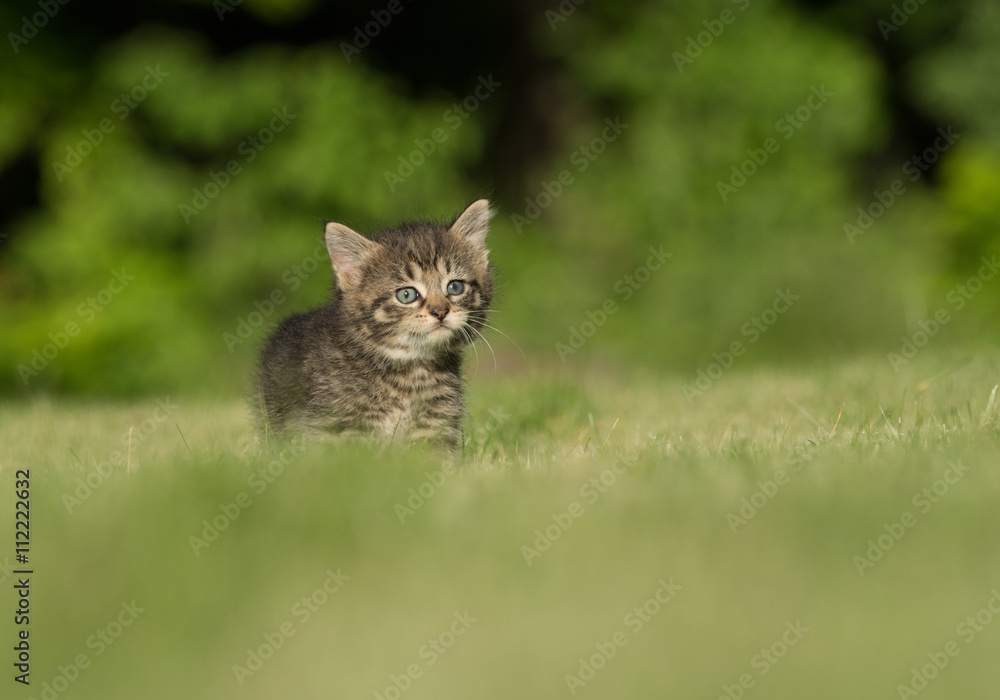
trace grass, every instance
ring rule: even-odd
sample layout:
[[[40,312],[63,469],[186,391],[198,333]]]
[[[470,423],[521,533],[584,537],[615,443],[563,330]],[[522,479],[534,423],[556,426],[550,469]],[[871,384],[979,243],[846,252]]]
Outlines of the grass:
[[[283,454],[259,452],[242,405],[165,398],[125,405],[54,400],[0,406],[0,471],[7,486],[15,469],[30,468],[32,481],[32,685],[28,691],[3,678],[4,697],[42,697],[43,684],[56,682],[59,698],[660,698],[892,698],[946,648],[959,651],[919,691],[920,698],[975,698],[1000,685],[1000,623],[960,626],[985,606],[999,585],[1000,407],[991,394],[1000,379],[1000,357],[953,361],[939,356],[894,375],[883,358],[807,368],[731,372],[690,403],[681,391],[687,379],[611,372],[480,377],[472,381],[470,437],[463,459],[451,464],[432,451],[322,442],[290,445]],[[886,551],[860,574],[858,560],[883,535]],[[13,522],[11,489],[4,488],[0,522]],[[4,647],[13,642],[12,618],[6,613],[0,626]],[[214,537],[204,526],[213,519],[226,526]],[[95,475],[117,450],[121,463]],[[269,657],[254,671],[257,666],[248,649]],[[75,494],[89,473],[93,489]],[[122,612],[134,600],[141,613]],[[72,672],[82,654],[87,668]]]

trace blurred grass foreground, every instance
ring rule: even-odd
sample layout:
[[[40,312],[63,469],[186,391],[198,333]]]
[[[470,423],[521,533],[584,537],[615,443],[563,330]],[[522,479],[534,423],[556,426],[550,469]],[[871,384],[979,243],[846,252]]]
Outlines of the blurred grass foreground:
[[[568,697],[985,698],[998,681],[1000,560],[995,543],[1000,408],[996,400],[997,362],[974,361],[914,392],[912,382],[865,363],[803,373],[773,371],[727,376],[693,403],[684,398],[680,380],[591,376],[582,384],[532,376],[479,381],[464,457],[451,463],[433,452],[314,442],[263,453],[253,445],[240,406],[192,401],[78,407],[66,401],[0,409],[4,467],[30,468],[32,504],[32,685],[16,698],[551,698]],[[13,498],[2,499],[0,519],[13,522]],[[6,564],[5,588],[18,580]]]
[[[949,3],[777,0],[466,3],[158,0],[145,4],[10,0],[0,10],[7,45],[0,52],[0,508],[3,659],[0,697],[33,700],[199,698],[760,698],[992,698],[1000,684],[1000,560],[997,556],[1000,194],[1000,8],[988,0]],[[339,220],[367,234],[407,219],[448,219],[481,195],[497,206],[488,241],[498,284],[492,331],[467,359],[470,413],[463,453],[451,459],[427,449],[322,440],[262,446],[252,437],[243,394],[259,342],[282,317],[321,302],[332,284],[320,221]]]

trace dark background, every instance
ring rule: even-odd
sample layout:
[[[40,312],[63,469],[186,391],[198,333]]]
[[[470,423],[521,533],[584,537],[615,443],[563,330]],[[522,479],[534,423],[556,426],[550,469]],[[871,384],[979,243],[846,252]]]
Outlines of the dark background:
[[[741,363],[786,362],[894,352],[942,307],[951,319],[932,342],[972,347],[993,340],[1000,285],[987,279],[961,309],[948,299],[1000,246],[1000,126],[1000,9],[982,0],[955,2],[601,2],[418,3],[377,3],[293,1],[106,3],[9,2],[4,3],[0,117],[0,392],[123,395],[165,390],[225,394],[241,391],[258,342],[279,317],[322,300],[330,283],[327,260],[312,270],[321,218],[337,219],[365,232],[411,217],[451,218],[474,198],[487,194],[500,209],[490,239],[502,286],[495,323],[514,340],[490,337],[502,365],[531,364],[635,363],[689,375],[735,341],[749,338],[740,329],[772,304],[776,289],[790,289],[802,298],[754,343]],[[718,187],[771,137],[779,148],[724,200]],[[950,128],[959,136],[914,181],[903,168]],[[899,179],[905,188],[861,235],[849,236],[849,226]],[[646,263],[650,246],[672,253],[671,261],[626,295],[620,283]],[[259,152],[245,145],[284,109],[295,117]],[[608,118],[629,127],[590,159],[579,151],[600,136]],[[582,327],[610,298],[618,310],[593,327]],[[125,118],[119,98],[135,89],[141,97]],[[142,79],[158,66],[164,78],[144,95]],[[833,95],[816,109],[804,107],[815,88]],[[483,80],[500,84],[485,99],[471,97]],[[458,120],[452,105],[467,98],[477,107]],[[798,109],[809,118],[791,130],[782,118]],[[87,144],[105,119],[115,128]],[[564,348],[583,335],[593,336],[568,355]],[[135,279],[116,292],[115,273]],[[213,176],[226,185],[208,198]],[[240,172],[220,177],[231,160]],[[564,169],[573,181],[556,185]]]

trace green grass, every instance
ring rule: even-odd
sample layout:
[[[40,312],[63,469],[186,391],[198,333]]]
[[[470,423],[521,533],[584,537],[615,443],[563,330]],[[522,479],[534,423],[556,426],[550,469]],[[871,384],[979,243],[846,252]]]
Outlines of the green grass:
[[[686,379],[623,373],[480,375],[472,381],[470,439],[462,459],[451,465],[428,449],[317,442],[285,451],[287,465],[259,494],[252,476],[276,458],[255,445],[242,404],[176,401],[167,418],[153,425],[156,403],[103,404],[56,400],[0,406],[3,558],[12,558],[13,470],[30,467],[32,483],[32,685],[28,693],[4,677],[4,697],[34,697],[81,653],[89,663],[59,698],[374,698],[416,666],[403,698],[573,698],[564,676],[616,637],[627,642],[575,695],[584,698],[719,698],[744,676],[744,698],[894,698],[911,673],[952,640],[960,652],[919,694],[920,698],[979,698],[1000,685],[1000,621],[969,637],[955,628],[986,605],[1000,581],[997,535],[1000,522],[1000,406],[989,398],[1000,377],[1000,357],[967,361],[930,357],[895,376],[883,358],[805,369],[732,371],[691,403],[681,393]],[[916,523],[861,577],[854,559],[908,510]],[[295,631],[258,670],[238,684],[233,668],[284,624]],[[190,539],[242,493],[252,502],[196,556]],[[117,449],[125,460],[69,512],[63,497]],[[134,600],[144,610],[110,647],[88,639]],[[925,513],[912,500],[947,473],[951,462],[969,467]],[[307,617],[294,605],[322,585],[328,569],[350,577]],[[573,523],[528,566],[523,551],[555,517]],[[641,625],[626,615],[655,595],[662,579],[681,588]],[[808,631],[773,665],[759,654],[799,621]],[[464,611],[477,620],[441,654],[421,645],[442,635]],[[430,477],[441,486],[401,524],[397,508]],[[773,493],[744,525],[726,518],[761,487]],[[4,649],[13,645],[12,616],[5,612],[0,628]],[[583,485],[605,474],[604,492]],[[9,577],[3,599],[13,606]]]

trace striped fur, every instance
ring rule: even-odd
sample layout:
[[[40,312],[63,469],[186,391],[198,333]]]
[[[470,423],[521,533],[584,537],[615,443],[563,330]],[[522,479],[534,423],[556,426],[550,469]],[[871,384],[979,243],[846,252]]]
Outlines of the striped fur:
[[[463,387],[460,371],[462,352],[483,326],[492,298],[493,286],[485,239],[491,213],[486,199],[472,203],[451,225],[427,222],[403,224],[367,239],[339,223],[326,224],[326,240],[336,276],[333,299],[313,311],[289,317],[271,334],[260,355],[257,377],[258,427],[262,433],[284,434],[289,428],[375,436],[385,440],[430,439],[456,449],[462,442],[461,423],[464,416]],[[396,299],[397,290],[412,286],[420,297],[408,305]],[[448,294],[448,284],[456,279],[465,285],[461,294]]]

